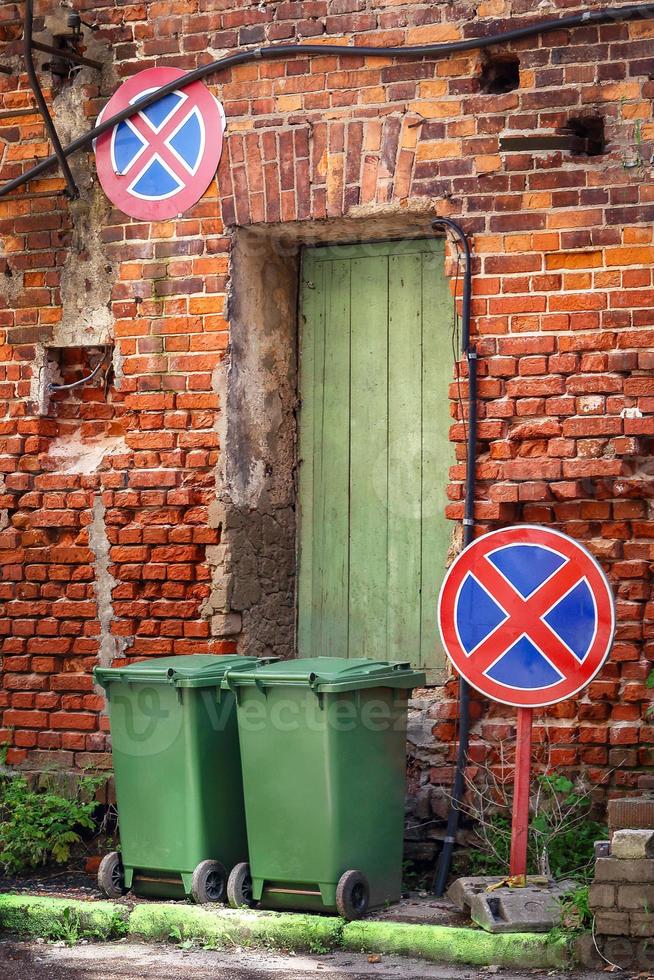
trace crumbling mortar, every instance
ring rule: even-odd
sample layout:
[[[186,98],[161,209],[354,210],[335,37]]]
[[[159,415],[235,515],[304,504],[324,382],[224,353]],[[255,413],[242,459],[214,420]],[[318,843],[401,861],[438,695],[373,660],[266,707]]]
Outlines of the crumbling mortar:
[[[0,532],[6,529],[9,525],[9,510],[5,508],[6,509],[0,509]],[[4,495],[7,491],[4,474],[0,474],[0,495]]]
[[[110,544],[107,534],[105,519],[106,515],[106,507],[99,492],[94,497],[92,511],[93,519],[88,528],[89,546],[95,557],[94,566],[95,570],[94,587],[96,598],[98,619],[100,626],[100,638],[98,656],[98,665],[105,667],[110,666],[115,658],[124,655],[125,651],[133,642],[133,638],[114,636],[110,630],[115,617],[112,599],[112,593],[118,583],[110,571]],[[99,694],[103,692],[97,688]]]
[[[62,320],[53,329],[52,346],[71,346],[110,343],[113,335],[113,317],[111,311],[111,295],[118,273],[106,254],[100,232],[108,223],[110,205],[96,178],[95,169],[88,154],[78,154],[70,158],[71,169],[80,192],[79,199],[70,202],[69,207],[72,223],[72,240],[61,271]],[[85,67],[77,73],[71,84],[64,86],[53,100],[53,113],[62,143],[68,143],[84,133],[88,126],[84,110],[86,102],[85,87],[98,84],[97,71]],[[116,83],[111,58],[102,71],[101,86],[103,90],[112,89]],[[108,60],[106,51],[91,38],[89,52],[92,57]],[[118,360],[114,366],[117,380],[122,376]]]

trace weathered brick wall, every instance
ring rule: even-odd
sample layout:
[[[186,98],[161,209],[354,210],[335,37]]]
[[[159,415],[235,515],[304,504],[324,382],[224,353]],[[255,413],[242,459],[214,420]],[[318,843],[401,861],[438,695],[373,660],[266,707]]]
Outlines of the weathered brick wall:
[[[325,56],[242,65],[210,81],[229,118],[220,172],[202,201],[179,220],[149,224],[128,219],[109,205],[97,184],[92,154],[75,158],[82,199],[69,204],[54,172],[0,205],[1,262],[0,321],[1,619],[3,667],[2,738],[10,743],[9,763],[35,768],[57,760],[64,765],[105,764],[107,722],[89,672],[99,658],[233,650],[240,617],[221,575],[228,569],[216,505],[224,424],[225,364],[229,362],[230,235],[234,226],[278,227],[292,238],[376,237],[406,225],[416,234],[435,213],[460,219],[474,245],[474,325],[481,353],[479,450],[476,515],[481,529],[512,521],[549,522],[581,540],[599,557],[616,588],[619,630],[611,661],[580,699],[545,711],[535,727],[554,767],[583,767],[593,784],[630,788],[641,770],[654,767],[654,727],[646,719],[653,636],[650,446],[654,430],[653,169],[654,19],[552,32],[511,45],[520,62],[520,88],[499,95],[482,92],[483,58],[478,52],[416,62]],[[229,50],[274,41],[350,39],[357,44],[400,45],[484,35],[533,18],[533,4],[518,0],[447,4],[346,0],[238,4],[230,0],[171,0],[142,4],[74,1],[95,32],[85,31],[92,54],[106,62],[101,75],[86,69],[53,97],[58,124],[67,136],[86,130],[122,77],[151,65],[193,67]],[[77,419],[105,424],[92,430],[102,462],[78,448],[74,463],[61,462],[70,434],[57,403],[39,407],[39,383],[48,350],[115,343],[113,377],[82,392]],[[454,681],[419,698],[412,716],[412,783],[421,820],[443,807],[438,788],[451,780],[456,708]],[[24,75],[0,76],[0,111],[24,110],[0,121],[0,178],[9,179],[49,151]],[[500,137],[535,131],[551,134],[588,115],[604,119],[606,152],[591,157],[559,151],[500,151]],[[496,743],[512,734],[512,712],[497,706],[477,710],[471,764],[494,763]],[[451,429],[459,461],[452,471],[450,518],[461,518],[465,431],[460,420]],[[6,3],[0,11],[5,60],[17,67],[18,6]],[[542,16],[576,8],[556,0]],[[55,0],[40,1],[40,13],[58,11]]]

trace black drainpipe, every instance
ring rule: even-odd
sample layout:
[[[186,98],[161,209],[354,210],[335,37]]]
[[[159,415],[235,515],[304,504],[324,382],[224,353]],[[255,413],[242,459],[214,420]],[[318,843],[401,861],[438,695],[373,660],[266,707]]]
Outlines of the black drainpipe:
[[[477,412],[477,349],[470,341],[470,331],[472,284],[471,254],[468,238],[459,224],[448,218],[437,218],[431,223],[434,229],[449,229],[456,237],[465,254],[465,265],[463,286],[461,351],[468,363],[468,410],[466,472],[463,529],[463,544],[465,548],[473,539]],[[459,823],[460,806],[464,790],[464,781],[468,752],[470,721],[469,703],[470,699],[470,688],[464,677],[459,678],[459,733],[456,768],[446,833],[433,882],[433,892],[440,898],[444,893],[451,866],[452,855]]]

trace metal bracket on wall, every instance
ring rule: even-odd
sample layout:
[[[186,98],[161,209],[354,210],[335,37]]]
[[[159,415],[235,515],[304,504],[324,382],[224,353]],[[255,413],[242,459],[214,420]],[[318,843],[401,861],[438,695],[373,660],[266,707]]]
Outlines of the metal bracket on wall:
[[[23,36],[23,54],[27,76],[38,108],[44,121],[46,130],[67,186],[65,193],[71,199],[79,198],[79,191],[76,184],[39,82],[34,62],[33,51],[37,50],[53,54],[56,58],[97,69],[101,69],[101,63],[84,57],[69,48],[62,47],[61,49],[33,40],[33,0],[25,0]],[[79,31],[80,22],[78,15],[74,14],[69,19],[69,23],[76,35]],[[11,74],[11,70],[1,69]]]
[[[504,136],[500,137],[499,142],[500,152],[531,152],[555,150],[565,151],[571,154],[589,154],[592,149],[589,139],[585,139],[572,133],[564,133],[548,134],[537,133],[528,135]]]

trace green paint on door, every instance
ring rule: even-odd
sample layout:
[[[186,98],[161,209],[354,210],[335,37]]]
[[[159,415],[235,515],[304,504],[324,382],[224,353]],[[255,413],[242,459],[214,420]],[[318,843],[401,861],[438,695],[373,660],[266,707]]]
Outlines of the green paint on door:
[[[443,269],[443,241],[419,240],[410,242],[312,248],[303,254],[300,321],[300,382],[298,656],[305,657],[324,655],[407,660],[422,667],[439,668],[444,662],[436,625],[436,600],[444,572],[452,525],[444,518],[448,470],[455,457],[447,435],[450,424],[448,389],[453,372],[452,300]]]

